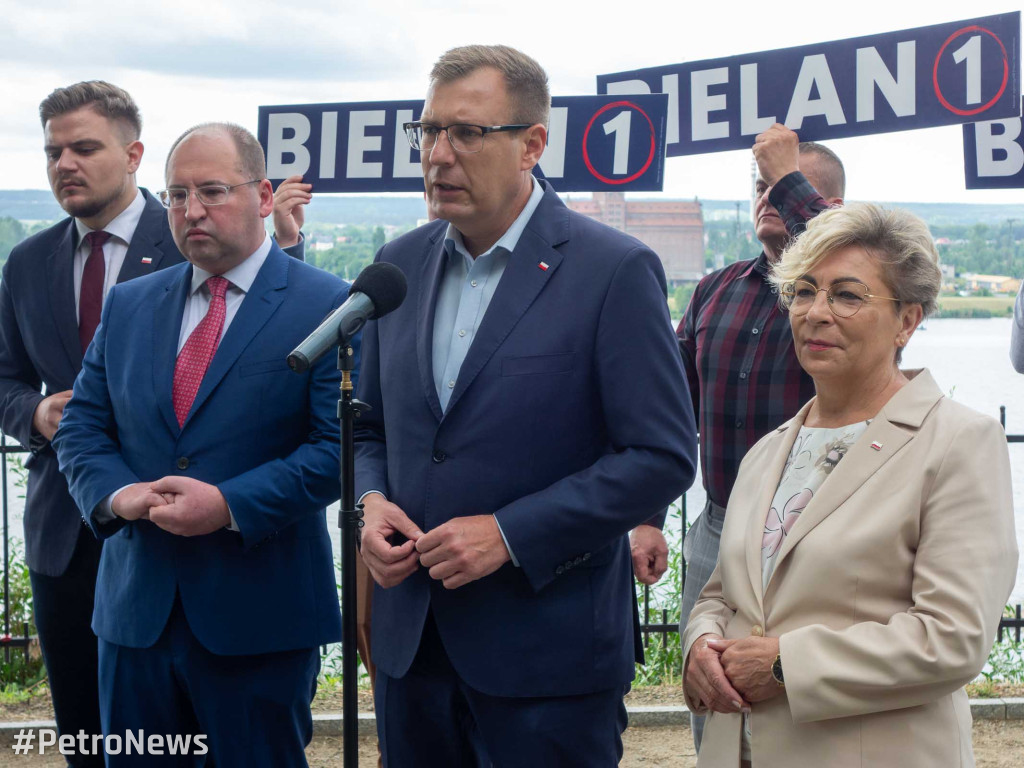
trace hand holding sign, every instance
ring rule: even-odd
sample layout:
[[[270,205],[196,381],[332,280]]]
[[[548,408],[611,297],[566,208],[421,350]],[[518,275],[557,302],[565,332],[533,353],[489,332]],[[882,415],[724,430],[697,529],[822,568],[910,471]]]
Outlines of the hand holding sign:
[[[781,178],[799,169],[799,139],[796,133],[783,125],[776,122],[766,131],[757,136],[753,148],[753,153],[758,166],[760,177],[770,186],[774,186]]]
[[[285,248],[290,247],[298,243],[301,229],[304,223],[304,206],[310,202],[312,197],[311,192],[313,185],[302,183],[302,175],[295,175],[289,177],[279,185],[274,195],[273,221],[276,238],[280,247]]]

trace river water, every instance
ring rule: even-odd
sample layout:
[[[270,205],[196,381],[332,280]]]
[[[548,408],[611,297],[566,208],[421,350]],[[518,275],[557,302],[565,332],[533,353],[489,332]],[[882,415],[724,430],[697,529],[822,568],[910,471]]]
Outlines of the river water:
[[[926,322],[926,330],[917,330],[905,350],[902,364],[904,368],[928,368],[942,391],[959,402],[998,419],[1000,406],[1006,407],[1006,429],[1008,434],[1024,434],[1024,375],[1016,373],[1009,361],[1010,318],[987,319],[933,319]],[[1011,465],[1018,549],[1024,554],[1024,443],[1010,443],[1009,448]],[[706,498],[699,478],[686,496],[690,522],[703,508]],[[1015,589],[1011,597],[1011,604],[1024,603],[1024,556],[1019,563]]]
[[[1006,406],[1006,431],[1011,434],[1024,434],[1024,376],[1016,373],[1009,362],[1008,353],[1011,322],[1009,318],[987,319],[936,319],[928,321],[925,330],[916,332],[904,354],[904,368],[928,367],[943,391],[958,401],[998,419],[1000,406]],[[1011,461],[1018,546],[1024,553],[1024,443],[1009,444]],[[22,538],[20,490],[13,486],[13,477],[9,474],[11,536]],[[704,506],[705,495],[699,477],[686,496],[690,522]],[[1024,558],[1021,559],[1012,603],[1024,603]],[[336,525],[336,504],[328,513],[336,555],[340,550]],[[669,537],[678,547],[679,531],[668,530]]]

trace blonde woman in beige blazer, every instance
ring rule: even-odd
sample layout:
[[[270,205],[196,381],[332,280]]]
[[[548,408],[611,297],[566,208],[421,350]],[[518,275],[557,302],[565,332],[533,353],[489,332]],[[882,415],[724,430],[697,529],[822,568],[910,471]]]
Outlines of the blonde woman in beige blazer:
[[[730,768],[859,767],[936,768],[974,765],[969,704],[963,686],[979,674],[991,648],[1001,611],[1013,587],[1017,562],[1008,453],[999,423],[945,397],[927,370],[900,371],[899,355],[924,315],[934,310],[941,280],[934,246],[926,225],[910,213],[857,203],[819,215],[784,255],[772,275],[790,316],[798,359],[815,381],[817,395],[794,418],[758,442],[745,457],[728,506],[717,567],[692,612],[684,638],[686,699],[693,711],[709,714],[697,766]],[[817,430],[826,437],[845,430],[860,433],[850,444],[827,443],[814,469],[800,449]],[[782,504],[782,485],[793,480],[794,467],[818,479]]]

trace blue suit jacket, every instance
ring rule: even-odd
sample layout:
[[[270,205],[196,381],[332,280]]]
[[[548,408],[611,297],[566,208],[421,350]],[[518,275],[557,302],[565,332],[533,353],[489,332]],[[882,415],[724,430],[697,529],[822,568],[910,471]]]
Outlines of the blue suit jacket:
[[[469,685],[488,694],[504,696],[566,695],[614,688],[633,677],[632,578],[627,532],[679,496],[692,483],[696,457],[694,420],[665,298],[665,280],[659,258],[639,241],[568,210],[548,186],[514,251],[460,371],[447,413],[441,414],[432,371],[433,318],[442,269],[445,222],[431,223],[382,247],[377,259],[397,264],[407,275],[410,290],[403,306],[365,328],[359,397],[373,406],[357,428],[357,493],[380,488],[425,531],[456,517],[494,512],[522,568],[507,564],[492,575],[449,592],[422,569],[394,588],[375,590],[372,631],[375,662],[390,676],[401,677],[413,662],[429,605],[454,668]]]
[[[0,290],[0,429],[33,451],[26,462],[29,472],[24,521],[27,561],[32,570],[50,576],[59,576],[66,569],[82,525],[81,516],[71,498],[50,443],[38,436],[32,441],[32,417],[42,397],[41,385],[48,394],[70,389],[82,365],[74,289],[73,251],[78,243],[74,220],[70,217],[16,245],[5,265]],[[144,189],[146,204],[117,279],[119,283],[179,263],[183,260],[170,234],[165,208]]]
[[[104,306],[102,319],[53,442],[73,497],[98,535],[107,537],[100,566],[92,628],[100,638],[125,646],[148,647],[158,640],[178,592],[192,633],[210,651],[220,654],[254,654],[309,647],[340,639],[340,615],[324,507],[339,496],[337,399],[340,375],[330,354],[303,375],[289,371],[285,356],[348,294],[346,282],[287,256],[275,244],[220,343],[184,425],[179,428],[172,406],[172,382],[183,308],[193,268],[188,263],[112,289]],[[127,484],[180,474],[219,486],[241,531],[222,530],[199,537],[177,537],[144,520],[128,523],[120,519],[98,527],[92,513],[104,497]]]

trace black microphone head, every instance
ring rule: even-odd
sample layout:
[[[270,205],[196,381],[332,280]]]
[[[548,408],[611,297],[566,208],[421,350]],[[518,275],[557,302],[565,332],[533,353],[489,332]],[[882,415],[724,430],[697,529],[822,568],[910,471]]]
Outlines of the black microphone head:
[[[390,313],[401,305],[405,298],[407,290],[407,282],[404,273],[396,265],[386,262],[376,262],[366,267],[357,277],[350,289],[350,294],[357,292],[364,293],[371,301],[374,308],[373,317],[378,318]]]

